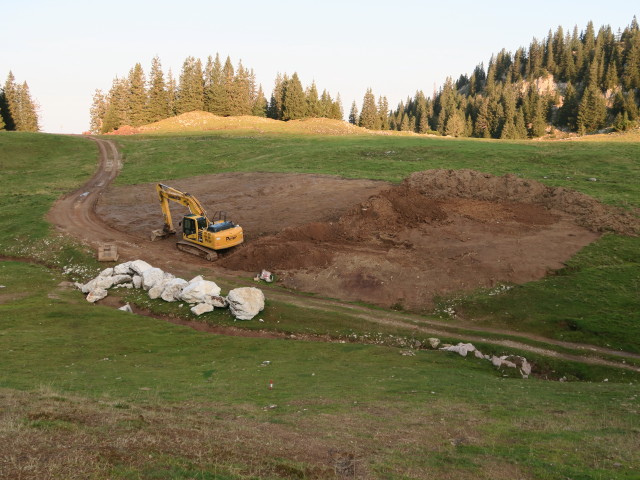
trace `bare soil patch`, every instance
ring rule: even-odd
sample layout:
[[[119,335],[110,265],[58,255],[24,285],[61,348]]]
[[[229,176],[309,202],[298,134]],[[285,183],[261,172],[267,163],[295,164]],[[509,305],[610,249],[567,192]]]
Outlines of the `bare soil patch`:
[[[637,217],[603,205],[586,195],[509,175],[498,177],[469,170],[433,170],[413,174],[399,185],[367,180],[350,180],[324,175],[257,173],[227,173],[166,182],[172,186],[195,195],[211,214],[216,210],[226,210],[245,230],[246,242],[212,265],[196,258],[214,274],[229,271],[253,274],[264,268],[273,271],[284,286],[346,300],[366,302],[386,307],[397,306],[418,311],[432,308],[434,296],[492,286],[503,282],[522,283],[541,278],[551,270],[561,268],[566,260],[605,231],[633,234],[639,230]],[[152,243],[147,241],[150,230],[161,227],[162,219],[153,184],[128,187],[110,187],[98,202],[97,213],[112,227],[149,244],[149,250],[165,256],[187,256],[174,250],[169,241]],[[172,206],[176,220],[184,213],[180,206]]]

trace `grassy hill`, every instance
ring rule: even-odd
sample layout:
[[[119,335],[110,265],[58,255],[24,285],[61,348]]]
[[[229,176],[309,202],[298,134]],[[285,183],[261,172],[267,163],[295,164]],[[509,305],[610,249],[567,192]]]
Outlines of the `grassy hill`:
[[[0,478],[195,478],[210,479],[275,478],[486,478],[498,479],[633,478],[640,466],[637,449],[638,377],[626,372],[549,362],[549,369],[576,372],[582,367],[591,382],[562,382],[504,377],[486,362],[425,350],[401,356],[402,349],[387,346],[219,336],[87,303],[77,291],[64,286],[63,266],[73,265],[77,275],[89,275],[98,268],[83,248],[52,233],[41,218],[55,197],[86,179],[95,166],[97,151],[89,140],[51,135],[0,133],[0,223],[0,255],[19,255],[47,261],[49,266],[3,259],[0,263],[0,454]],[[233,131],[191,134],[118,137],[125,153],[125,167],[119,183],[153,182],[157,171],[174,178],[224,171],[308,171],[397,181],[409,172],[439,166],[473,168],[494,173],[514,172],[554,184],[571,186],[618,206],[639,206],[634,141],[601,142],[513,143],[401,137],[247,136]],[[458,301],[489,324],[497,313],[508,309],[540,330],[552,310],[566,312],[566,319],[579,314],[599,330],[563,329],[552,321],[546,327],[549,335],[560,334],[597,343],[627,338],[629,347],[637,346],[637,329],[638,239],[609,235],[579,255],[561,275],[493,297],[483,293]],[[304,319],[320,331],[323,323],[312,309],[269,303],[285,323]],[[346,313],[329,319],[362,330],[371,329]]]

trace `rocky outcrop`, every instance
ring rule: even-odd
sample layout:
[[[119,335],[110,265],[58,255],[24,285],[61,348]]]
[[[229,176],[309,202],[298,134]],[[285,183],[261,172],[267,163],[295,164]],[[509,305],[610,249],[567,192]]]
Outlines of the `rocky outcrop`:
[[[517,369],[522,378],[528,378],[532,371],[532,367],[525,357],[515,355],[503,356],[500,357],[496,356],[484,355],[472,343],[459,343],[456,345],[443,345],[440,350],[457,353],[461,356],[465,357],[470,353],[474,353],[475,358],[489,361],[499,370],[503,370],[507,368],[513,369]],[[429,339],[432,346],[439,343],[439,339]],[[430,341],[432,340],[438,340],[438,343]]]

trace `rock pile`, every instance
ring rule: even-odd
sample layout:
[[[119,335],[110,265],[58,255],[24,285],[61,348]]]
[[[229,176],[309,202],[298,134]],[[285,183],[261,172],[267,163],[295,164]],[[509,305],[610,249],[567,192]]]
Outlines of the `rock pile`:
[[[199,316],[204,313],[212,311],[216,308],[224,308],[229,307],[232,315],[239,320],[250,320],[264,309],[265,296],[260,289],[252,287],[237,288],[230,291],[227,297],[221,296],[221,289],[215,282],[206,280],[200,275],[188,281],[176,277],[172,274],[155,267],[142,260],[137,260],[119,264],[112,268],[105,269],[96,277],[85,284],[75,283],[76,287],[87,295],[87,301],[94,303],[106,297],[110,288],[130,288],[143,289],[147,291],[150,299],[161,299],[168,302],[182,301],[190,304],[192,313]]]
[[[530,364],[525,357],[514,355],[496,357],[498,356],[486,355],[482,354],[472,343],[459,343],[456,345],[444,345],[439,349],[442,350],[457,353],[465,358],[469,353],[473,353],[476,358],[490,361],[499,371],[505,368],[517,368],[523,378],[527,378],[531,374],[532,368]]]

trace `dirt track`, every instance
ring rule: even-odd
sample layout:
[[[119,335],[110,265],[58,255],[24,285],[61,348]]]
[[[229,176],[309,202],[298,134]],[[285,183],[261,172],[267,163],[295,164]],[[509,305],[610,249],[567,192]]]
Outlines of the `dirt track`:
[[[173,249],[169,241],[151,242],[146,238],[150,229],[160,227],[161,216],[152,185],[107,188],[121,168],[118,150],[111,141],[93,138],[100,150],[100,164],[96,174],[86,185],[60,199],[52,208],[47,219],[64,232],[96,247],[102,242],[116,242],[122,259],[140,258],[178,275],[206,267],[212,269],[211,277],[233,275],[232,268],[254,272],[257,267],[274,268],[264,260],[271,258],[285,285],[349,300],[365,300],[383,305],[398,301],[417,309],[430,307],[433,294],[491,284],[501,281],[525,281],[543,276],[549,268],[556,268],[577,250],[599,236],[594,230],[613,228],[608,214],[590,224],[587,220],[597,202],[579,194],[574,200],[561,191],[523,189],[519,179],[502,179],[502,186],[515,198],[540,195],[544,198],[559,196],[565,199],[564,211],[581,205],[584,214],[562,212],[539,204],[469,199],[457,184],[458,197],[438,197],[439,190],[430,185],[431,195],[419,189],[428,183],[416,173],[400,187],[380,182],[341,179],[324,175],[225,174],[171,182],[172,186],[192,192],[205,205],[229,210],[248,233],[248,244],[213,264]],[[452,326],[422,318],[377,311],[338,302],[305,297],[304,307],[329,310],[349,308],[368,321],[408,327],[419,319],[417,330],[438,335]],[[634,354],[547,340],[519,333],[521,337],[594,353],[636,358]],[[466,328],[477,333],[475,339],[530,351],[539,350],[522,343],[483,340],[482,333],[511,334],[497,330]],[[436,177],[428,176],[430,183],[447,180],[447,185],[460,181],[458,174],[443,170]],[[269,297],[292,303],[301,303],[295,294],[272,291]],[[635,367],[593,357],[586,362],[639,370]],[[577,362],[581,358],[548,350],[537,352]],[[471,175],[477,181],[480,174],[463,171],[462,175]],[[501,190],[494,184],[491,195]],[[590,229],[576,225],[575,218]],[[273,256],[271,247],[282,254]]]

